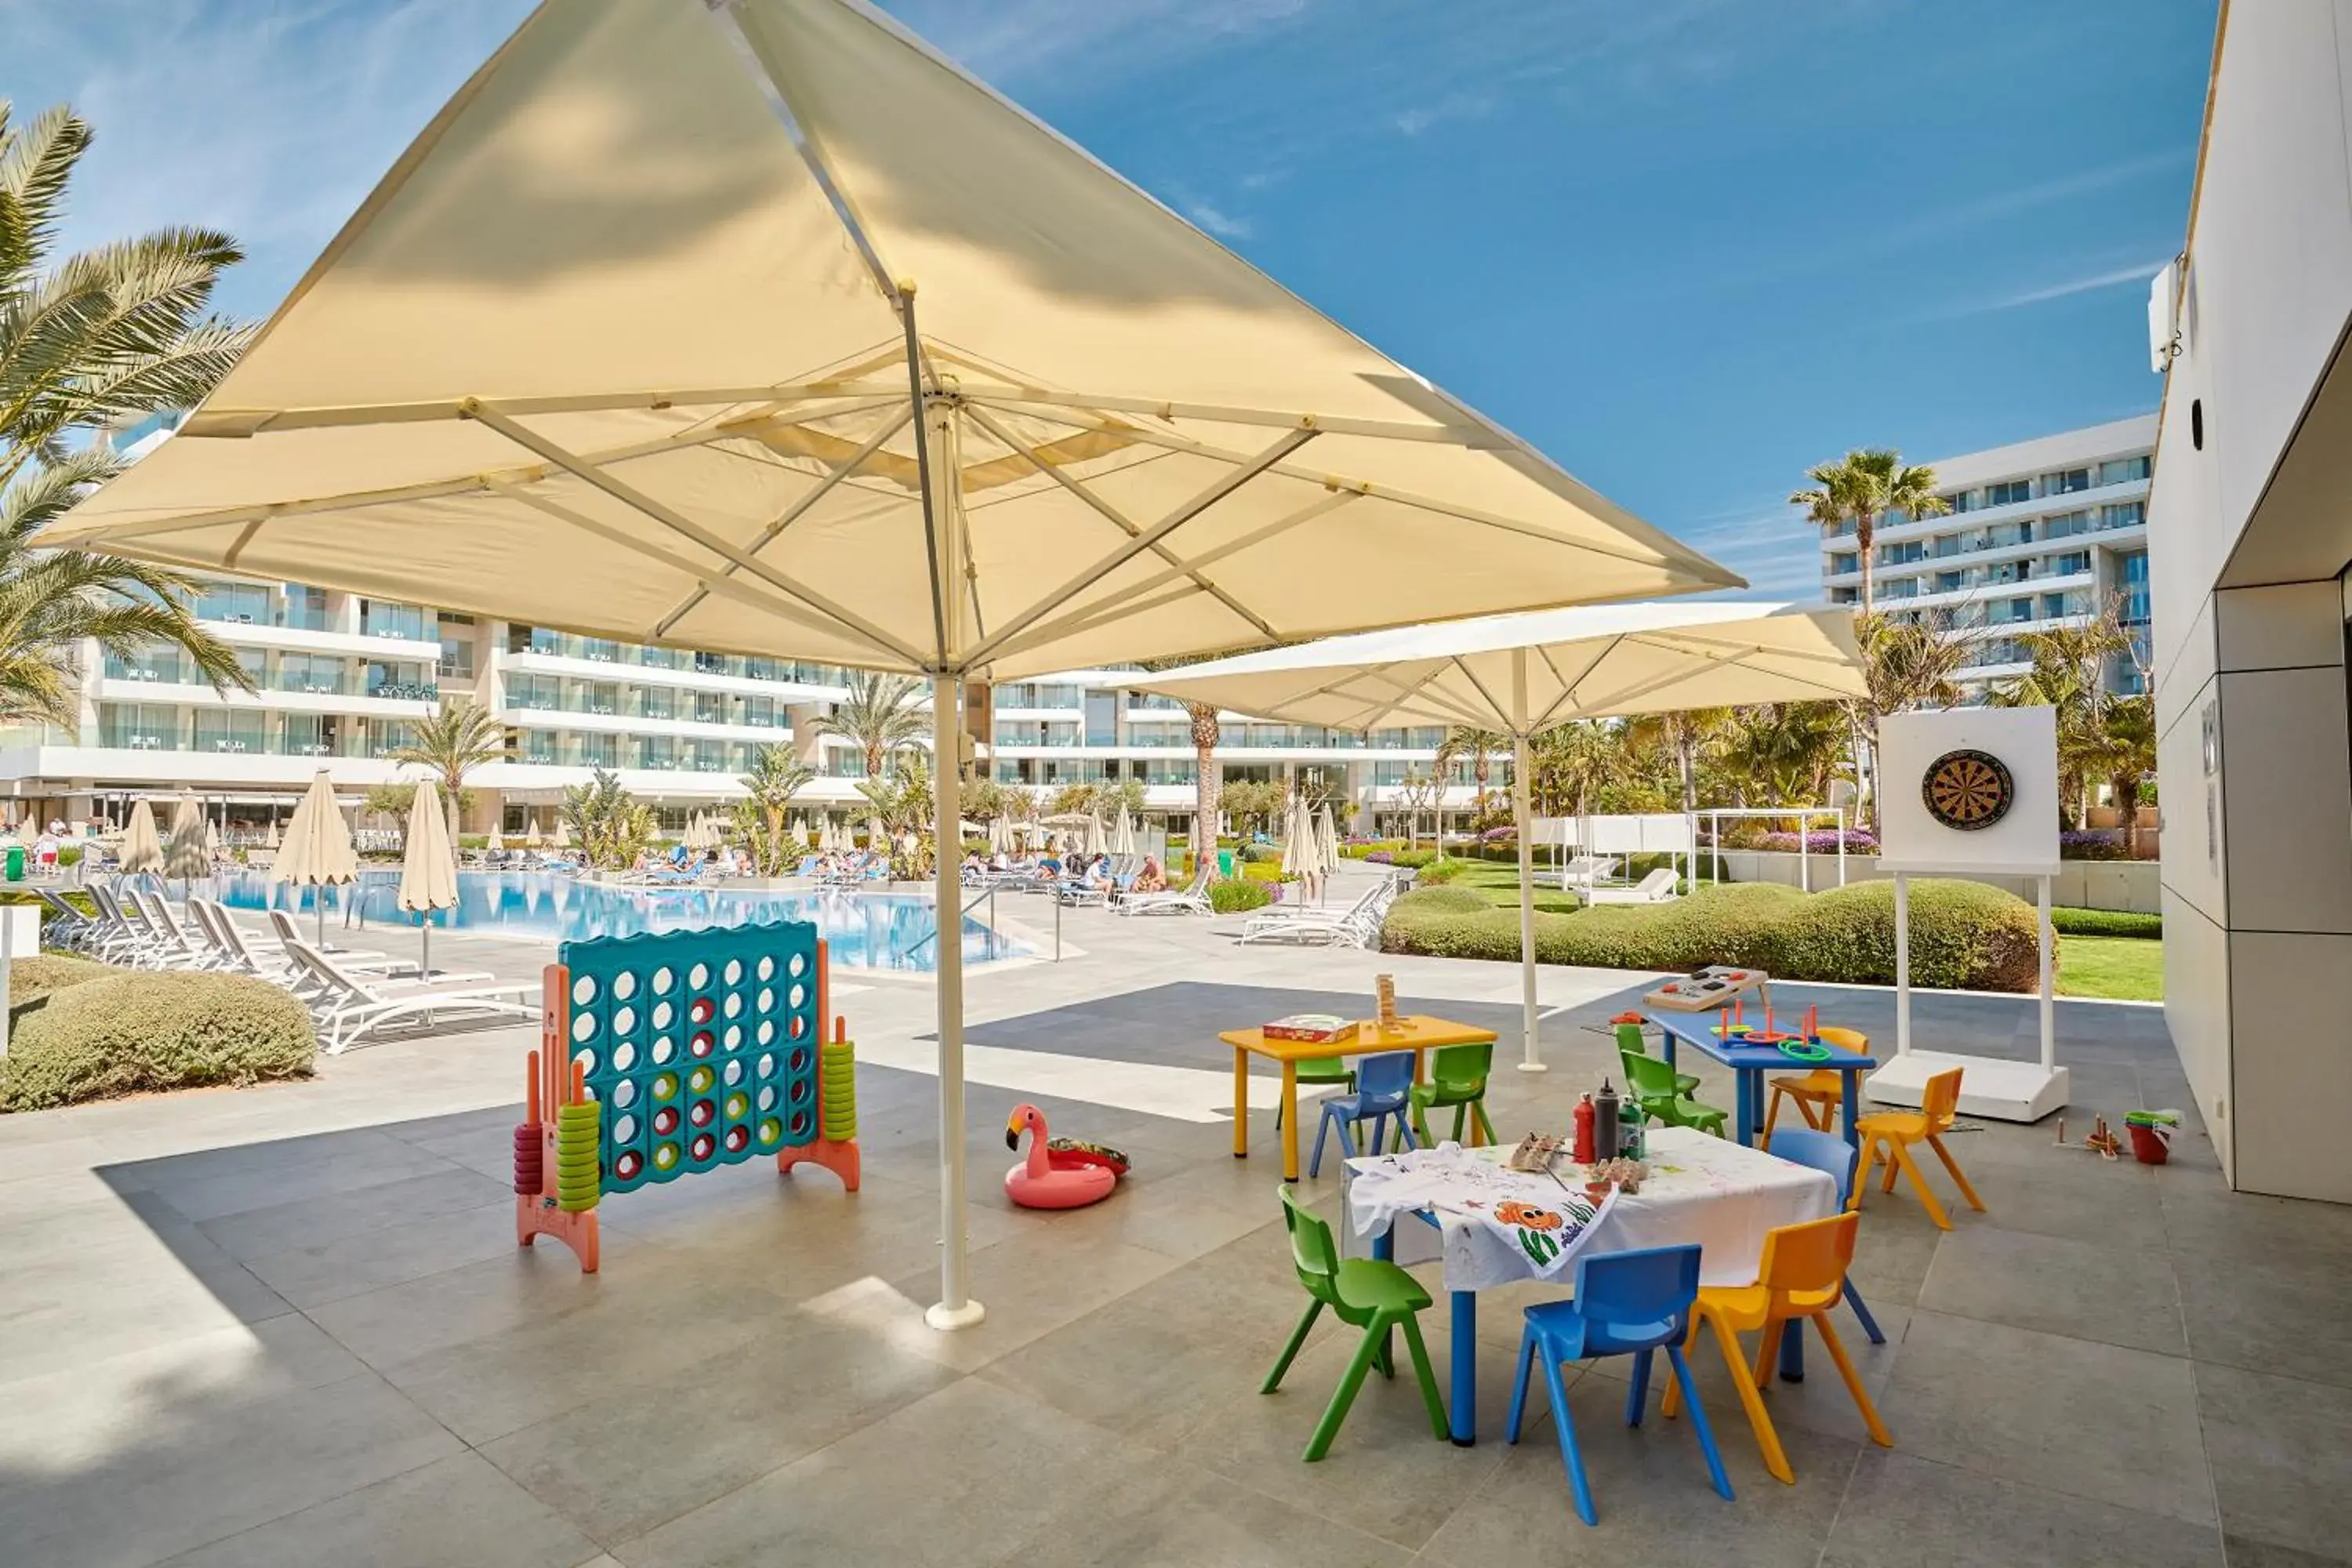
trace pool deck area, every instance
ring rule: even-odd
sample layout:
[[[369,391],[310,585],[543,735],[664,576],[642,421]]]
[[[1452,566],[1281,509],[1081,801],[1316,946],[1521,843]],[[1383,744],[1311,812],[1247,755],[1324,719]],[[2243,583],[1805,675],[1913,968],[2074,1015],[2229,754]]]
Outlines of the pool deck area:
[[[1769,1478],[1711,1352],[1694,1360],[1739,1500],[1715,1497],[1684,1422],[1622,1426],[1623,1361],[1570,1369],[1569,1390],[1601,1523],[1576,1521],[1539,1392],[1520,1446],[1500,1440],[1523,1289],[1489,1293],[1480,1318],[1479,1442],[1464,1449],[1433,1441],[1409,1378],[1369,1384],[1325,1462],[1297,1458],[1346,1359],[1327,1318],[1276,1396],[1255,1392],[1303,1305],[1281,1226],[1271,1077],[1255,1082],[1250,1159],[1232,1157],[1232,1064],[1215,1032],[1297,1010],[1369,1011],[1375,973],[1393,973],[1402,1004],[1502,1032],[1488,1105],[1502,1135],[1564,1125],[1570,1102],[1617,1065],[1601,1022],[1646,987],[1634,973],[1558,968],[1541,973],[1548,1074],[1516,1072],[1517,966],[1234,944],[1240,921],[1065,912],[1071,959],[977,969],[968,984],[971,1278],[988,1321],[951,1336],[921,1326],[936,1290],[938,1120],[928,976],[845,976],[834,989],[858,1047],[864,1191],[758,1162],[605,1201],[602,1272],[585,1277],[559,1246],[514,1247],[508,1159],[533,1026],[404,1039],[323,1059],[316,1080],[0,1117],[0,1562],[17,1566],[432,1563],[505,1568],[804,1563],[1334,1565],[2081,1563],[2283,1565],[2352,1562],[2351,1209],[2230,1194],[2193,1115],[2169,1165],[2155,1169],[2056,1147],[2053,1128],[1981,1123],[1951,1142],[1990,1208],[1937,1231],[1905,1188],[1867,1199],[1855,1268],[1888,1343],[1846,1336],[1897,1445],[1875,1448],[1832,1378],[1769,1394],[1798,1481]],[[2059,1057],[2074,1068],[2074,1138],[2091,1112],[2190,1104],[2157,1007],[2061,1001]],[[1062,1215],[1014,1211],[1001,1192],[1006,1113],[1029,1100],[1065,1134],[1126,1149],[1136,1170],[1107,1204]],[[2034,1037],[2032,1000],[1922,994],[1917,1045],[2025,1056]],[[436,960],[520,978],[550,961],[548,943],[463,931],[434,937]],[[1782,985],[1831,1020],[1892,1039],[1887,993]],[[1443,1386],[1449,1357],[1443,1300],[1423,1321]],[[1336,1217],[1339,1184],[1329,1168],[1301,1189]],[[1005,899],[1008,918],[1051,926],[1045,899]]]

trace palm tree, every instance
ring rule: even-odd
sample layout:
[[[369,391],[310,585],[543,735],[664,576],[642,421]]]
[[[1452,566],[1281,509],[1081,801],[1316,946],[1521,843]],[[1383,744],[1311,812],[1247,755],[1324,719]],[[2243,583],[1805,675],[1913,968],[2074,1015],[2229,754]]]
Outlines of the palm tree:
[[[1956,707],[1964,696],[1955,679],[1958,671],[1980,660],[1981,632],[1962,628],[1945,612],[1898,616],[1865,615],[1857,621],[1858,640],[1864,658],[1867,695],[1852,705],[1857,738],[1874,758],[1880,721],[1886,717],[1920,709]],[[1875,796],[1868,803],[1871,826],[1878,822]]]
[[[38,551],[38,532],[123,465],[94,434],[117,418],[185,406],[201,399],[235,363],[252,329],[204,314],[221,269],[243,258],[230,237],[206,229],[169,229],[50,261],[69,176],[91,140],[89,125],[60,106],[17,128],[7,100],[0,99],[0,722],[47,721],[71,731],[79,727],[74,660],[85,638],[124,657],[161,641],[184,652],[215,689],[253,689],[233,650],[205,630],[187,607],[195,584],[176,573],[80,551]]]
[[[740,778],[747,792],[747,799],[739,804],[738,821],[742,827],[755,865],[762,876],[782,875],[789,868],[786,817],[793,798],[815,778],[815,770],[799,758],[787,745],[764,745],[754,753],[751,771]]]
[[[2155,772],[2157,738],[2152,696],[2141,694],[2114,698],[2107,712],[2108,752],[2105,768],[2123,826],[2127,852],[2136,854],[2138,836],[2137,813],[2147,777]]]
[[[1633,763],[1621,727],[1600,721],[1571,721],[1538,732],[1531,740],[1530,752],[1533,769],[1529,786],[1535,810],[1544,815],[1586,815],[1596,794],[1626,776]]]
[[[1736,797],[1739,805],[1813,805],[1822,801],[1853,728],[1841,705],[1824,700],[1759,705],[1738,710],[1726,733],[1719,754],[1724,768],[1742,784]],[[1760,786],[1760,798],[1750,800],[1747,786]]]
[[[1936,475],[1929,466],[1906,466],[1894,449],[1874,448],[1849,451],[1842,460],[1815,466],[1807,474],[1816,488],[1792,492],[1789,502],[1806,509],[1807,521],[1816,527],[1850,522],[1853,525],[1861,574],[1861,608],[1865,617],[1873,613],[1873,556],[1876,526],[1881,520],[1895,512],[1914,521],[1948,512],[1949,504],[1936,493]]]
[[[1729,708],[1717,707],[1642,715],[1628,721],[1627,739],[1638,745],[1659,747],[1673,757],[1679,776],[1684,813],[1696,811],[1698,766],[1703,755],[1720,744],[1730,725],[1732,713]]]
[[[461,700],[447,704],[434,717],[417,723],[410,742],[392,752],[394,762],[427,768],[437,774],[445,795],[446,818],[453,846],[457,840],[461,799],[465,779],[475,768],[504,759],[508,753],[507,732],[495,713],[469,700]]]
[[[1191,840],[1193,858],[1192,885],[1195,890],[1205,888],[1217,866],[1216,827],[1222,783],[1215,750],[1222,739],[1217,708],[1210,704],[1186,702],[1191,739],[1194,747],[1196,797]]]
[[[1474,783],[1474,824],[1484,826],[1493,753],[1513,749],[1511,738],[1493,731],[1465,726],[1450,727],[1438,747],[1433,765],[1442,780],[1450,773],[1453,763],[1466,756],[1470,762]],[[1440,816],[1440,837],[1442,842],[1442,815]]]
[[[2110,773],[2116,752],[2110,713],[2118,699],[2105,689],[2105,673],[2114,660],[2133,652],[2132,637],[2120,622],[2118,606],[2112,604],[2088,622],[2021,636],[2032,668],[1992,695],[1996,704],[2013,707],[2047,705],[2054,708],[2062,791],[2077,827],[2086,825],[2091,781]]]
[[[922,683],[915,677],[874,672],[850,671],[847,678],[848,697],[813,722],[815,733],[835,735],[857,745],[863,752],[866,779],[880,781],[891,753],[914,746],[930,729],[930,718],[910,701]]]

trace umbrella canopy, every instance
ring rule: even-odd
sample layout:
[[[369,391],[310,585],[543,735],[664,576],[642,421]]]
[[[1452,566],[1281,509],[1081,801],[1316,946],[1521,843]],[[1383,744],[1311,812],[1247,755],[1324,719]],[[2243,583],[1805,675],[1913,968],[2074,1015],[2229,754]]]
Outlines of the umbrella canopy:
[[[120,869],[126,874],[163,870],[164,856],[150,801],[142,798],[133,804],[119,852]]]
[[[280,831],[274,816],[268,824],[265,842],[267,848],[276,849],[280,845]]]
[[[1012,837],[1011,825],[1005,817],[998,816],[991,820],[988,826],[987,842],[991,856],[1010,853]]]
[[[535,816],[529,821],[524,839],[527,847],[535,848],[543,847],[545,840]]]
[[[887,854],[889,847],[888,836],[879,817],[869,816],[866,821],[866,847],[870,853]]]
[[[430,976],[429,948],[430,911],[456,907],[458,901],[456,860],[436,784],[427,778],[417,784],[407,825],[405,847],[396,898],[396,907],[420,915],[420,973]]]
[[[505,846],[503,837],[499,828],[494,826],[487,836],[486,849],[489,851],[503,851]]]
[[[185,880],[210,875],[212,861],[206,844],[206,825],[200,805],[193,796],[182,796],[175,805],[169,837],[165,845],[164,876]]]
[[[542,5],[430,122],[181,433],[49,529],[44,542],[296,581],[627,640],[919,673],[932,680],[935,755],[954,756],[966,678],[998,679],[1516,609],[1736,585],[1736,576],[1643,522],[1335,323],[961,70],[862,0]],[[961,943],[937,943],[943,1218],[941,1328],[979,1320],[966,1300]],[[958,821],[957,770],[940,768],[935,793],[942,839]],[[942,855],[937,899],[953,907],[954,858]]]
[[[1328,800],[1320,806],[1316,825],[1317,857],[1320,874],[1327,877],[1336,871],[1340,859],[1337,829],[1330,805]]]
[[[1135,679],[1138,689],[1287,722],[1360,730],[1443,724],[1498,731],[1514,738],[1513,802],[1519,853],[1524,1037],[1522,1068],[1540,1071],[1532,891],[1529,736],[1565,721],[1763,702],[1861,697],[1866,687],[1851,608],[1734,602],[1608,605],[1496,617],[1354,636],[1204,663]]]
[[[558,849],[565,849],[572,847],[573,841],[569,817],[559,816],[551,838],[551,847]]]
[[[1086,835],[1083,845],[1083,853],[1089,858],[1107,853],[1107,843],[1103,824],[1099,816],[1089,815],[1087,821]]]
[[[1108,851],[1115,856],[1129,857],[1138,853],[1134,823],[1125,806],[1121,805],[1118,810]]]
[[[1294,797],[1286,815],[1284,837],[1285,841],[1281,870],[1286,878],[1311,878],[1316,872],[1316,852],[1311,817],[1302,797]]]
[[[204,823],[203,835],[205,847],[208,855],[217,855],[221,847],[222,841],[218,825],[207,817]]]
[[[356,879],[359,864],[327,771],[317,772],[289,827],[286,844],[270,868],[270,880],[313,886],[350,882]]]

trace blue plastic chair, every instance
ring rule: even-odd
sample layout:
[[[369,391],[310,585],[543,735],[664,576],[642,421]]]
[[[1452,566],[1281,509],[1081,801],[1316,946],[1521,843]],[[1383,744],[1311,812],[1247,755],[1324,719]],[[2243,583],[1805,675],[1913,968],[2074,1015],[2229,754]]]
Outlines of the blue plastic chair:
[[[1309,1164],[1309,1177],[1317,1177],[1327,1135],[1336,1127],[1343,1158],[1355,1159],[1359,1152],[1350,1133],[1350,1124],[1369,1121],[1374,1124],[1369,1148],[1377,1153],[1383,1146],[1385,1122],[1393,1116],[1404,1147],[1416,1147],[1407,1114],[1408,1099],[1413,1082],[1414,1053],[1402,1050],[1360,1058],[1356,1064],[1356,1090],[1350,1094],[1328,1097],[1321,1101],[1321,1119]]]
[[[1790,1129],[1775,1131],[1769,1142],[1769,1152],[1779,1158],[1829,1173],[1836,1184],[1838,1208],[1842,1213],[1848,1202],[1858,1160],[1858,1152],[1835,1132]],[[1872,1343],[1885,1344],[1885,1336],[1848,1274],[1843,1293]]]
[[[1531,1369],[1539,1356],[1577,1513],[1587,1525],[1598,1524],[1591,1491],[1571,1423],[1559,1366],[1566,1362],[1603,1355],[1630,1354],[1636,1359],[1625,1413],[1628,1426],[1639,1426],[1644,1412],[1654,1351],[1664,1350],[1689,1413],[1716,1490],[1728,1501],[1735,1496],[1681,1348],[1688,1331],[1699,1287],[1700,1247],[1691,1245],[1589,1255],[1577,1261],[1573,1300],[1528,1306],[1506,1431],[1507,1442],[1518,1442]]]

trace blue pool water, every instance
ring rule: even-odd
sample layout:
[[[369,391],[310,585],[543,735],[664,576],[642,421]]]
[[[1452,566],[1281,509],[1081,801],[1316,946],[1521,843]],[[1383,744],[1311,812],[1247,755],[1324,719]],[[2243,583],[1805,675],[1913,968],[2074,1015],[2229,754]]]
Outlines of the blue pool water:
[[[836,965],[928,973],[936,966],[931,901],[918,896],[866,892],[781,892],[706,888],[608,888],[547,872],[460,872],[458,908],[436,913],[435,926],[569,940],[789,921],[813,921],[828,942]],[[332,890],[328,904],[330,928],[339,927],[346,897],[371,925],[415,926],[416,916],[396,910],[397,871],[367,871],[355,887]],[[267,882],[259,873],[247,871],[220,878],[221,901],[235,909],[309,909],[311,890]],[[976,964],[1027,954],[1029,947],[968,918],[963,921],[963,960]]]

